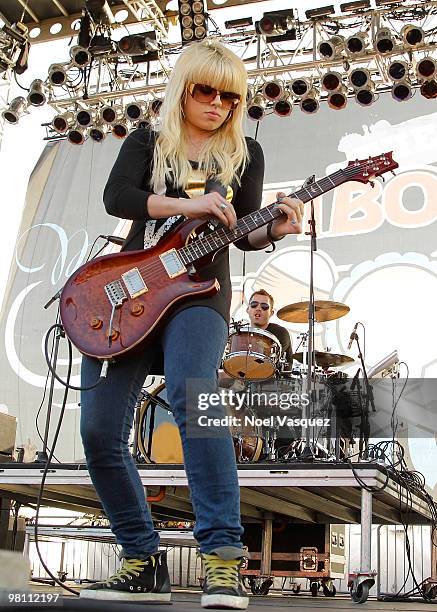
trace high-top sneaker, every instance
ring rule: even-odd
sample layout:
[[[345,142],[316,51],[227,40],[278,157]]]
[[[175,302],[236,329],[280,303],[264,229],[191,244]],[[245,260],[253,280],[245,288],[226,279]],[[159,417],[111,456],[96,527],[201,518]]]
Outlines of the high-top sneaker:
[[[171,595],[171,587],[167,564],[167,552],[158,552],[144,559],[128,558],[123,559],[122,567],[112,576],[105,581],[96,583],[80,591],[80,597],[96,599],[111,600],[142,601],[170,601]]]
[[[223,560],[213,553],[201,555],[204,561],[205,575],[201,604],[203,608],[214,608],[243,610],[248,607],[249,599],[246,592],[243,587],[240,572],[240,568],[244,559],[239,559]]]

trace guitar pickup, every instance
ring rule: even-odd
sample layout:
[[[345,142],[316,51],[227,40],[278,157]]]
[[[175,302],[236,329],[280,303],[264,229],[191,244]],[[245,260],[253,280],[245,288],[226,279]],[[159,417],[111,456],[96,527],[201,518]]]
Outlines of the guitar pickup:
[[[128,291],[131,298],[135,298],[147,292],[148,290],[143,278],[140,273],[139,269],[136,267],[122,274],[122,278]]]
[[[182,262],[176,250],[177,249],[172,249],[160,255],[159,256],[169,277],[170,278],[174,278],[188,271]]]

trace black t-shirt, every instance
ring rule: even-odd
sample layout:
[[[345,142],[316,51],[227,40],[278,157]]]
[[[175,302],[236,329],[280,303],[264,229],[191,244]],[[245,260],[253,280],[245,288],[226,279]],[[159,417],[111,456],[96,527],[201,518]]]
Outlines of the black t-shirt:
[[[285,352],[287,362],[291,364],[293,361],[293,354],[290,336],[288,330],[284,327],[278,324],[274,323],[269,323],[266,330],[276,336],[280,342],[282,346],[283,352]]]
[[[155,243],[178,223],[184,221],[183,217],[172,217],[168,219],[150,219],[147,208],[147,200],[152,193],[150,183],[152,173],[153,153],[157,134],[149,128],[140,128],[132,132],[123,143],[109,177],[104,192],[104,204],[108,213],[117,217],[134,220],[123,250],[138,250]],[[238,219],[260,208],[262,196],[264,169],[264,157],[260,144],[248,136],[246,140],[249,152],[249,161],[241,177],[241,186],[235,182],[227,187],[228,197],[235,209]],[[204,298],[194,298],[184,302],[174,310],[173,314],[191,306],[208,306],[218,311],[229,324],[231,289],[228,246],[216,254],[214,261],[199,272],[202,281],[216,277],[220,284],[220,290],[216,295]],[[190,197],[190,186],[184,191],[176,188],[167,182],[161,195],[172,197]],[[234,243],[239,249],[249,251],[254,249],[245,237]],[[193,185],[199,186],[199,177],[195,175],[197,168],[193,161]]]

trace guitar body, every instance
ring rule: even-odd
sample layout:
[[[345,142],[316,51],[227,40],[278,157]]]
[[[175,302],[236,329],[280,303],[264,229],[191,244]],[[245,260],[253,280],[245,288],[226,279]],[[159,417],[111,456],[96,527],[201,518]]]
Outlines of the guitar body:
[[[75,346],[84,354],[102,359],[120,356],[134,348],[141,349],[152,333],[157,331],[171,310],[185,300],[195,297],[214,295],[220,289],[216,279],[201,281],[197,275],[180,270],[173,260],[167,256],[164,260],[159,258],[173,249],[177,250],[190,243],[206,227],[203,221],[185,221],[166,236],[155,246],[147,250],[131,251],[100,257],[81,266],[67,281],[60,298],[60,316],[67,335]],[[198,262],[202,266],[212,259],[205,259]],[[113,302],[118,300],[118,304],[113,310]]]

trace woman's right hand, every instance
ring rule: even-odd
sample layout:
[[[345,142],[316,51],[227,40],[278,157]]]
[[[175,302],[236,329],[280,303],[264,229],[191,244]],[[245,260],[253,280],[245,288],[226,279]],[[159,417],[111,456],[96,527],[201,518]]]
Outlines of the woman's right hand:
[[[206,219],[215,218],[226,227],[232,229],[236,228],[237,219],[234,207],[222,196],[216,192],[211,192],[202,196],[193,198],[180,198],[181,214],[190,219]]]

